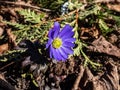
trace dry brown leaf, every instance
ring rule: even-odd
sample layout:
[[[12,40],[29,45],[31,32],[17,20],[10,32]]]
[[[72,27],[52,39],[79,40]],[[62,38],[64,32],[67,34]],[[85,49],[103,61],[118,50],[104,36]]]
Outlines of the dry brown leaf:
[[[120,4],[113,4],[115,5],[111,4],[107,4],[107,6],[110,10],[114,10],[118,12],[120,12]]]
[[[17,90],[8,82],[7,82],[2,74],[0,74],[0,90]]]
[[[15,46],[16,46],[16,41],[15,43],[16,36],[12,33],[10,29],[7,29],[9,30],[5,30],[7,31],[8,40],[9,41],[0,45],[0,54],[2,54],[6,51],[10,49]]]
[[[120,2],[119,0],[95,0],[96,3],[108,3],[113,2],[111,3],[116,2]]]
[[[0,73],[0,79],[2,79],[6,81],[4,75],[5,74]]]
[[[119,77],[118,73],[117,66],[113,64],[111,63],[112,62],[108,63],[106,67],[107,68],[106,72],[107,70],[107,73],[103,72],[105,73],[100,76],[94,76],[90,70],[91,69],[86,68],[86,69],[83,76],[84,80],[80,83],[84,83],[84,87],[83,88],[82,86],[83,90],[119,90]]]
[[[90,35],[90,36],[94,38],[98,38],[99,34],[99,32],[97,28],[95,27],[90,28],[86,28],[82,27],[81,30],[81,34],[80,38],[84,39],[88,39],[90,37],[86,35],[87,36],[83,35],[86,33]]]
[[[92,27],[94,28],[91,28],[91,33],[89,34],[93,37],[98,38],[99,32],[97,28],[96,27]]]
[[[17,45],[15,41],[16,40],[16,36],[12,33],[11,29],[7,29],[6,31],[7,31],[8,38],[9,42],[8,40],[9,45],[12,45],[9,47],[13,47]]]
[[[7,42],[6,44],[4,44],[0,45],[0,54],[2,54],[9,49],[9,46]]]
[[[4,31],[3,28],[0,27],[0,35],[1,37]]]
[[[113,45],[109,42],[102,36],[99,37],[99,38],[94,41],[93,41],[91,46],[88,46],[89,49],[95,52],[104,53],[105,53],[109,55],[115,56],[119,58],[120,58],[120,49]]]

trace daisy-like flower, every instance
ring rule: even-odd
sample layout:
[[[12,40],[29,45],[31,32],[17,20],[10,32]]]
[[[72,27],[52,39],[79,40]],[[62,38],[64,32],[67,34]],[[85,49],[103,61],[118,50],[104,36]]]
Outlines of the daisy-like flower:
[[[73,54],[73,48],[75,45],[74,43],[76,39],[74,37],[73,39],[74,32],[72,30],[74,29],[68,24],[66,24],[62,29],[61,31],[60,28],[60,24],[57,22],[55,22],[54,25],[53,29],[52,27],[48,34],[48,37],[49,39],[46,45],[46,49],[47,48],[49,49],[50,57],[51,58],[53,58],[59,61],[62,61],[60,60],[65,61],[67,59],[69,54]]]

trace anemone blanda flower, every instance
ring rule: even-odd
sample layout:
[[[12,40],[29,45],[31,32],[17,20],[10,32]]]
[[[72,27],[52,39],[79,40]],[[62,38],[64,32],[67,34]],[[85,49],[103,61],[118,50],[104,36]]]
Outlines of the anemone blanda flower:
[[[61,31],[60,28],[60,24],[58,22],[54,22],[54,24],[53,29],[52,27],[48,34],[48,37],[49,39],[46,45],[46,48],[50,49],[49,50],[50,58],[53,58],[59,61],[61,60],[64,61],[67,59],[69,54],[73,54],[73,48],[75,45],[74,43],[76,39],[74,37],[73,39],[74,32],[72,30],[74,29],[68,24],[66,24],[62,29]]]

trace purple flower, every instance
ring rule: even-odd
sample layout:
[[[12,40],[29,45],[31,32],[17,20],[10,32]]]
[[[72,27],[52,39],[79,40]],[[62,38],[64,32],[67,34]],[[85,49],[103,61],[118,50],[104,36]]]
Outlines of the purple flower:
[[[62,28],[64,29],[60,30],[60,24],[57,22],[55,22],[54,25],[53,29],[52,27],[51,30],[49,32],[48,37],[49,39],[46,45],[46,49],[47,48],[49,49],[50,57],[51,58],[53,58],[59,61],[61,60],[64,61],[67,59],[69,54],[73,54],[73,49],[72,49],[75,45],[74,43],[76,39],[74,37],[73,39],[74,32],[72,30],[74,29],[68,24],[67,24]]]

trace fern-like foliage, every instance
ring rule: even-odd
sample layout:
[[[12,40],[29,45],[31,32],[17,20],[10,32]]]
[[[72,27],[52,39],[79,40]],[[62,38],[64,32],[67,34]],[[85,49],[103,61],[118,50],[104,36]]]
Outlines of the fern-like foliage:
[[[21,40],[26,39],[33,40],[38,39],[42,42],[44,43],[46,41],[47,37],[47,36],[46,34],[49,29],[50,25],[51,27],[51,22],[47,22],[45,23],[43,22],[45,18],[44,19],[45,14],[43,13],[38,14],[33,11],[29,9],[25,9],[25,10],[18,11],[21,17],[22,15],[23,17],[23,19],[24,21],[20,23],[13,23],[6,21],[2,21],[5,23],[9,25],[10,26],[12,26],[13,34],[15,34],[17,36],[16,41],[18,44]]]
[[[41,7],[53,10],[54,11],[58,11],[56,12],[60,11],[61,5],[68,0],[33,0],[33,2],[37,4]]]
[[[34,13],[36,12],[29,9],[24,9],[20,11],[18,11],[20,15],[23,15],[26,22],[35,23],[40,23],[40,21],[44,18],[45,14],[44,13],[38,14]]]
[[[2,55],[0,55],[0,62],[14,61],[15,61],[19,60],[23,58],[22,55],[23,52],[24,54],[25,50],[11,50],[13,51],[9,51]]]
[[[51,24],[49,23],[47,23],[37,27],[34,25],[25,25],[17,23],[13,23],[7,22],[7,24],[15,28],[15,30],[13,30],[13,34],[15,34],[17,36],[16,41],[18,44],[21,40],[26,39],[28,39],[32,41],[33,40],[37,39],[42,40],[40,41],[44,43],[45,42],[47,38],[46,34],[48,29]]]

